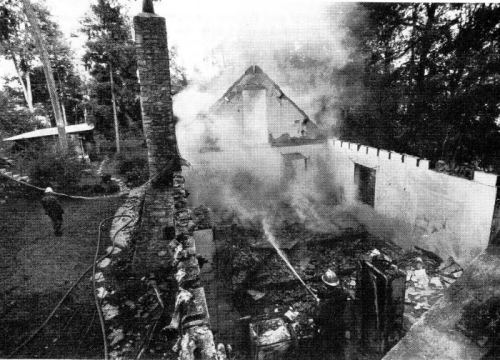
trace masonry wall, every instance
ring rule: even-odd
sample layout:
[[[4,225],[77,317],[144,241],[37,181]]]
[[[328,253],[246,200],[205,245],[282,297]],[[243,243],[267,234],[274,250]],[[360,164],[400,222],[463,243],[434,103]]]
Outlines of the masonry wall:
[[[288,154],[299,153],[305,157],[307,161],[300,159],[292,161],[293,171],[296,178],[306,186],[314,181],[315,178],[326,172],[333,169],[331,153],[327,143],[318,143],[314,144],[296,146],[276,147],[272,148],[274,153],[279,155],[283,161],[282,155]],[[337,181],[335,172],[329,171],[328,176],[332,177],[331,181],[333,185]],[[282,175],[286,173],[283,162],[280,174]]]
[[[355,184],[355,163],[372,169],[376,171],[374,211],[381,217],[372,216],[369,220],[371,227],[383,226],[385,234],[395,229],[399,237],[393,239],[401,246],[409,249],[416,245],[438,253],[444,258],[451,256],[464,263],[469,262],[489,245],[495,206],[497,175],[476,171],[472,181],[430,170],[427,160],[351,143],[330,140],[324,143],[284,147],[263,147],[251,148],[242,155],[228,151],[202,154],[193,164],[195,169],[200,169],[207,165],[219,167],[221,172],[228,168],[233,169],[236,165],[258,171],[269,178],[278,179],[290,173],[285,169],[285,158],[281,155],[298,153],[307,159],[307,168],[301,156],[291,162],[300,187],[312,187],[317,178],[328,178],[332,187],[338,190],[345,204],[350,205],[358,205],[358,190]],[[191,176],[198,176],[194,171]]]
[[[268,126],[269,133],[275,138],[277,138],[284,134],[288,134],[292,137],[300,137],[302,127],[301,125],[304,120],[304,115],[297,110],[287,98],[280,98],[272,94],[268,94],[267,102]]]
[[[168,51],[165,19],[155,14],[142,13],[134,17],[135,40],[136,48],[138,73],[140,88],[140,95],[144,132],[147,144],[149,168],[151,178],[163,171],[178,154],[175,130],[175,123],[173,119]]]
[[[417,239],[417,244],[443,255],[450,255],[468,262],[488,246],[495,204],[497,175],[476,171],[473,180],[469,180],[436,172],[429,169],[429,162],[424,159],[418,159],[412,156],[389,152],[357,144],[331,140],[329,145],[331,149],[332,159],[337,172],[344,174],[340,179],[347,184],[354,182],[354,167],[356,163],[376,170],[375,201],[375,210],[382,215],[402,220],[411,226],[412,231],[420,235]]]
[[[157,278],[159,274],[167,274],[176,268],[175,278],[179,289],[176,303],[181,331],[179,331],[179,359],[190,360],[197,358],[207,360],[215,360],[217,354],[212,333],[209,327],[209,317],[203,288],[199,283],[199,268],[196,256],[196,247],[192,236],[194,226],[185,199],[184,179],[175,165],[179,156],[178,151],[172,109],[168,52],[165,19],[152,13],[147,12],[134,17],[135,38],[143,124],[148,150],[148,159],[151,184],[147,184],[141,222],[139,230],[141,237],[136,241],[134,261],[134,271],[140,275],[153,273]],[[153,3],[144,1],[143,8],[152,11]],[[168,304],[168,299],[162,299]]]
[[[242,140],[251,139],[252,143],[257,143],[264,144],[268,143],[268,134],[271,134],[275,139],[287,133],[292,137],[297,137],[301,136],[300,131],[302,127],[301,125],[304,119],[304,115],[297,110],[287,98],[280,98],[278,93],[265,89],[266,93],[265,104],[260,104],[265,107],[266,120],[259,125],[264,131],[259,133],[260,136],[250,136],[237,132],[234,135]],[[226,121],[225,127],[230,126],[236,130],[242,129],[244,121],[243,115],[244,113],[244,96],[238,94],[231,99],[231,101],[221,105],[216,114],[218,118],[217,122],[221,124]]]

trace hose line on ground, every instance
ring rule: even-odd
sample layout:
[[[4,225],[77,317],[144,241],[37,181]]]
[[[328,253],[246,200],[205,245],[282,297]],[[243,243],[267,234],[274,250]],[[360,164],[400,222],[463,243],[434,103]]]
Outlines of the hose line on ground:
[[[74,289],[82,280],[87,273],[92,270],[96,271],[95,270],[95,264],[106,257],[108,255],[107,253],[98,258],[95,255],[94,259],[94,263],[88,267],[72,285],[66,292],[43,323],[21,344],[12,352],[6,358],[11,358],[34,339],[38,334],[48,323],[52,318],[56,312],[69,295]],[[129,215],[119,215],[108,218],[104,220],[99,224],[98,241],[96,253],[98,254],[100,242],[101,227],[103,222],[115,218],[126,217],[131,219],[120,228],[116,231],[112,239],[112,247],[111,254],[115,247],[115,239],[118,233],[124,230],[135,219]],[[93,282],[95,285],[95,276],[93,276]],[[101,309],[99,307],[98,311]]]
[[[63,193],[53,192],[54,195],[71,199],[78,200],[97,200],[115,198],[125,195],[122,193],[117,194],[102,196],[89,197],[74,195],[70,195]],[[0,175],[10,180],[26,186],[43,192],[45,191],[45,189],[31,184],[25,181],[19,180],[0,171]],[[155,180],[162,175],[165,170],[171,166],[167,165],[162,168],[153,176],[141,185],[137,186],[140,187],[145,186],[149,184]],[[192,166],[185,160],[180,158],[181,162],[188,166]]]
[[[106,254],[99,259],[98,257],[101,239],[101,232],[103,224],[108,221],[117,218],[129,218],[125,225],[122,226],[113,236],[112,243],[112,247],[109,254],[113,253],[115,246],[115,239],[118,232],[122,230],[130,224],[134,219],[131,215],[116,215],[107,218],[101,221],[99,225],[98,234],[98,239],[96,247],[96,251],[94,256],[94,260],[92,266],[92,284],[94,299],[100,322],[101,330],[103,338],[104,354],[104,359],[108,360],[108,347],[106,337],[106,333],[105,328],[104,319],[99,299],[97,295],[96,282],[96,266],[98,261],[106,256]]]

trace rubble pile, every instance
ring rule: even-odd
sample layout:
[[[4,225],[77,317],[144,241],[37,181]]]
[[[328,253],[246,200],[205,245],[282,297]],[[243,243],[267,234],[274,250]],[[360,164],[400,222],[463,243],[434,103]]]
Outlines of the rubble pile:
[[[417,248],[417,251],[409,252],[405,254],[403,258],[399,259],[398,266],[406,271],[405,314],[406,327],[408,328],[412,325],[444,295],[444,290],[456,281],[462,275],[463,270],[459,264],[454,261],[451,257],[445,262],[433,253]]]
[[[326,269],[331,268],[342,276],[347,277],[357,269],[358,258],[375,247],[386,253],[403,253],[391,244],[363,233],[339,237],[332,235],[311,232],[298,224],[293,224],[289,229],[281,227],[276,232],[276,237],[291,263],[302,278],[306,281],[318,282]],[[296,280],[272,248],[264,241],[262,232],[243,228],[232,228],[232,243],[228,245],[226,253],[222,254],[232,266],[230,274],[232,283],[235,288],[251,284],[255,289],[264,289]],[[292,244],[290,249],[286,244]]]
[[[269,320],[260,322],[255,324],[251,324],[250,328],[250,332],[251,336],[255,338],[256,344],[261,345],[268,345],[291,339],[291,335],[286,325],[282,319],[271,319]]]
[[[283,290],[277,289],[269,292],[267,299],[268,303],[274,304],[273,311],[276,311],[281,314],[293,313],[293,319],[294,329],[297,337],[302,339],[312,337],[315,330],[313,317],[317,310],[317,304],[313,298],[302,288],[293,290]]]
[[[175,289],[170,278],[166,277],[159,278],[159,274],[150,274],[149,276],[127,282],[112,295],[110,300],[117,304],[118,314],[110,323],[108,339],[111,349],[110,357],[114,358],[135,356],[144,349],[151,355],[157,354],[164,357],[171,356],[171,345],[174,339],[169,342],[157,341],[159,334],[153,334],[154,331],[159,331],[170,319],[168,312],[164,308],[157,295],[157,291],[161,292],[162,299],[173,298]],[[161,324],[153,329],[155,323]],[[163,339],[169,338],[163,334]]]
[[[203,205],[202,205],[193,209],[191,216],[192,216],[192,219],[195,224],[194,230],[199,230],[208,229],[212,227],[212,222],[209,208]]]
[[[414,251],[405,252],[390,242],[373,236],[363,231],[354,232],[350,231],[342,235],[329,234],[311,231],[301,224],[284,221],[274,226],[273,232],[282,250],[300,277],[315,290],[321,291],[323,286],[321,277],[327,269],[331,269],[337,273],[343,287],[355,300],[360,259],[366,259],[374,249],[390,258],[400,269],[405,271],[407,275],[405,305],[405,321],[407,329],[443,296],[445,288],[451,284],[461,275],[462,269],[453,259],[443,260],[431,252],[418,248]],[[228,267],[224,273],[236,294],[236,305],[241,314],[254,316],[265,313],[270,314],[290,311],[294,313],[295,332],[299,338],[308,338],[314,331],[313,320],[317,306],[315,300],[297,280],[274,250],[264,239],[264,235],[258,227],[244,227],[232,225],[227,245],[220,255]],[[422,264],[417,267],[416,258]]]
[[[293,313],[293,327],[298,339],[311,338],[315,330],[314,319],[317,309],[316,301],[291,273],[277,253],[264,239],[264,235],[260,229],[233,226],[230,232],[230,241],[219,256],[223,256],[225,264],[230,264],[230,268],[225,273],[237,296],[236,306],[242,315],[278,314]],[[314,289],[321,292],[324,286],[321,277],[327,269],[333,269],[339,276],[343,287],[355,298],[358,266],[359,260],[375,247],[395,256],[401,256],[403,250],[396,248],[393,244],[371,236],[365,232],[348,233],[341,236],[314,232],[297,223],[283,222],[272,230],[281,248],[301,278]]]

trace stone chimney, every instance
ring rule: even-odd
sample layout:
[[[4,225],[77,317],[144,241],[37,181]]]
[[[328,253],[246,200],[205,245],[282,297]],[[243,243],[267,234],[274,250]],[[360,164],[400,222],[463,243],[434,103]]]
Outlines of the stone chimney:
[[[158,177],[160,173],[167,171],[169,175],[174,171],[178,171],[179,154],[175,134],[175,122],[173,116],[169,64],[169,58],[167,40],[166,23],[164,18],[154,14],[154,8],[151,0],[144,0],[143,5],[143,12],[134,17],[135,38],[137,58],[137,62],[144,133],[147,143],[150,178]]]
[[[148,160],[151,179],[155,179],[146,191],[140,229],[140,236],[136,243],[134,262],[134,268],[137,274],[159,273],[164,274],[175,266],[179,269],[187,269],[184,276],[178,276],[179,287],[183,278],[191,276],[190,280],[182,283],[184,291],[190,292],[193,296],[187,305],[187,315],[196,315],[199,321],[202,316],[204,321],[198,324],[194,322],[187,324],[187,319],[180,319],[184,322],[182,326],[179,357],[185,360],[216,360],[217,354],[212,333],[209,326],[209,315],[203,288],[199,286],[199,269],[193,235],[194,227],[189,210],[186,208],[184,180],[180,172],[180,160],[176,139],[172,105],[166,26],[165,19],[155,14],[152,0],[143,0],[143,12],[134,18],[136,49],[144,132],[148,149]],[[183,251],[174,252],[180,245]]]

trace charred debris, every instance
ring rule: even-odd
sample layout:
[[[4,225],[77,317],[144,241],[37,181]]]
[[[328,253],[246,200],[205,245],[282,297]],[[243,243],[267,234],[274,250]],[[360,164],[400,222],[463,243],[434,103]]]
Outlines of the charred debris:
[[[462,269],[452,258],[444,259],[429,251],[416,247],[410,251],[401,249],[389,240],[374,236],[348,212],[339,215],[344,221],[339,223],[340,233],[334,234],[317,231],[307,227],[290,213],[291,209],[284,207],[281,212],[270,219],[272,231],[280,248],[303,281],[317,292],[322,292],[325,286],[321,279],[326,269],[333,269],[339,276],[342,288],[349,293],[350,302],[346,311],[351,335],[349,351],[357,356],[367,354],[379,358],[401,339],[414,323],[443,296],[445,290],[462,275]],[[212,223],[217,250],[213,266],[217,267],[218,279],[230,288],[234,310],[240,315],[239,326],[244,337],[243,348],[237,350],[256,354],[255,343],[258,339],[252,342],[252,328],[272,319],[284,319],[296,350],[293,356],[311,356],[312,348],[318,328],[314,322],[318,304],[287,267],[267,240],[259,218],[241,221],[237,216],[224,216],[214,223],[208,218],[210,211],[204,207],[198,207],[193,213],[200,228],[206,228]],[[372,289],[364,277],[371,276],[369,267],[375,268],[383,274]],[[380,299],[380,294],[387,294],[387,299]],[[230,343],[232,339],[218,339]],[[281,336],[284,332],[276,332]],[[275,339],[277,344],[282,342]]]

